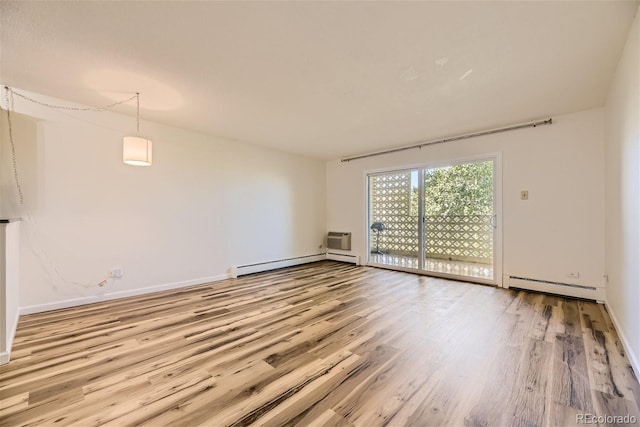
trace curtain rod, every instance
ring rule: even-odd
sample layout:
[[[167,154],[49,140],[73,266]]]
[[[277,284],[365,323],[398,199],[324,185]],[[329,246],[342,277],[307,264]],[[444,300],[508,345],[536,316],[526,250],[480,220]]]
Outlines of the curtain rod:
[[[397,148],[384,150],[370,153],[343,158],[339,161],[344,162],[387,154],[413,149],[419,149],[425,146],[472,138],[492,134],[525,128],[552,124],[552,118],[548,119],[505,127],[472,133],[435,140]]]

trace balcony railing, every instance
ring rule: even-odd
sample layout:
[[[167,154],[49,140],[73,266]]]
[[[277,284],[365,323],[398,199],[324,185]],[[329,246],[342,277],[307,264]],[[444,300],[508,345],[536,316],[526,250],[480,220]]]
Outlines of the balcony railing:
[[[425,244],[426,258],[428,258],[491,264],[493,256],[493,228],[491,222],[492,215],[430,215],[425,217]],[[384,218],[375,218],[371,221],[382,221],[387,228],[379,235],[379,250],[392,254],[417,257],[419,249],[418,232],[418,216],[402,215],[391,215]],[[376,246],[376,233],[371,231],[371,249],[374,250]]]

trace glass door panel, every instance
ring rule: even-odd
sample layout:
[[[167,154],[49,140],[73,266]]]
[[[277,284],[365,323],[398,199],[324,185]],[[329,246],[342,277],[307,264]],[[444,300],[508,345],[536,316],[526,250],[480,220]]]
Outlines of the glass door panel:
[[[400,171],[369,176],[369,261],[372,263],[404,268],[417,269],[421,266],[419,244],[420,233],[418,228],[419,210],[420,203],[418,187],[419,183],[417,170]]]
[[[490,160],[428,169],[424,170],[424,269],[430,272],[494,280],[494,162]]]

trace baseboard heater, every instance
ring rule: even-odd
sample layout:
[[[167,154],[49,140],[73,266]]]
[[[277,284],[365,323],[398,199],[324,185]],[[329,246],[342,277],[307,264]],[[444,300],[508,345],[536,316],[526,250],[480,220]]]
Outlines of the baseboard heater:
[[[531,290],[562,295],[599,301],[604,301],[604,288],[600,287],[552,281],[540,279],[509,275],[505,275],[503,281],[507,288],[513,287],[514,288]]]
[[[346,254],[331,252],[327,252],[326,257],[326,259],[344,262],[356,264],[354,265],[360,265],[360,256],[356,255]]]
[[[326,259],[324,252],[319,254],[315,254],[289,258],[244,265],[233,267],[230,268],[230,277],[235,278],[240,276],[259,272],[272,270],[296,265],[320,261]]]

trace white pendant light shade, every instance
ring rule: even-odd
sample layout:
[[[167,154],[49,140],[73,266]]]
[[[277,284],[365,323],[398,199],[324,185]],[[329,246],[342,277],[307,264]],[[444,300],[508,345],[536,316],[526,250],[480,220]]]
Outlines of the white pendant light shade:
[[[125,164],[140,166],[150,166],[152,163],[152,141],[139,137],[128,136],[123,138],[123,160]]]

